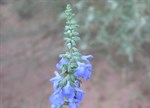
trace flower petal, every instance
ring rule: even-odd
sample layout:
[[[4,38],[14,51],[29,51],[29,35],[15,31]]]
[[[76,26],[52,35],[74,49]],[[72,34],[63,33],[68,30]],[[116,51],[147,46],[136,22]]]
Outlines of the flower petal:
[[[68,81],[66,86],[62,89],[62,93],[64,97],[69,98],[70,98],[74,97],[75,93],[75,91],[73,87],[71,86],[70,85],[69,81]]]
[[[62,94],[61,95],[61,90],[60,89],[56,91],[49,97],[50,102],[55,105],[63,105],[64,104],[64,100]]]

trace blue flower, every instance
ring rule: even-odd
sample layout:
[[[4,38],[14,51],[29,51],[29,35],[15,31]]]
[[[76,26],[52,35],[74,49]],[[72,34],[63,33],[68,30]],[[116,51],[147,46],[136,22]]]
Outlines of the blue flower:
[[[72,10],[70,5],[68,4],[65,11],[66,15],[67,22],[70,22],[68,23],[67,23],[64,34],[67,35],[63,38],[66,42],[66,46],[67,50],[65,54],[60,54],[59,56],[60,60],[56,65],[56,66],[60,72],[60,74],[56,71],[54,72],[56,76],[50,80],[53,84],[54,91],[50,97],[49,96],[49,100],[51,104],[51,108],[63,108],[64,105],[66,105],[70,108],[79,108],[79,103],[83,100],[84,96],[84,91],[80,89],[81,80],[78,78],[83,78],[86,80],[88,80],[91,76],[92,66],[89,60],[90,58],[94,58],[93,57],[92,55],[86,55],[88,56],[82,55],[80,54],[76,48],[76,42],[81,38],[79,37],[72,37],[73,33],[74,35],[78,35],[78,33],[74,30],[74,26],[71,32],[70,30],[70,26],[72,28],[70,24],[71,24],[73,23],[69,21],[74,19],[70,18],[72,19],[68,18],[73,15]],[[72,25],[76,26],[76,24],[74,24]],[[75,28],[76,30],[76,27]]]
[[[86,79],[84,80],[88,80],[91,76],[92,66],[91,64],[87,64],[79,62],[78,61],[78,66],[76,70],[75,75],[76,76],[80,78],[80,77]]]
[[[75,91],[73,87],[71,86],[70,85],[69,80],[66,85],[66,86],[63,87],[62,91],[62,95],[67,98],[71,98],[74,97],[75,93]]]
[[[54,74],[57,75],[53,78],[49,80],[52,82],[53,82],[53,87],[55,91],[58,87],[59,81],[63,79],[56,70],[55,72],[54,70]]]
[[[60,105],[63,105],[64,103],[64,98],[61,92],[61,89],[57,89],[50,97],[49,99],[50,101],[53,105],[53,106],[56,105],[54,106],[58,105],[56,106]]]
[[[83,100],[84,96],[84,91],[79,88],[76,87],[75,89],[76,91],[74,99],[76,103],[79,103]]]
[[[91,55],[84,56],[84,54],[81,58],[81,60],[85,60],[87,64],[90,64],[90,62],[91,61],[87,60],[94,57]]]
[[[75,102],[70,102],[69,104],[69,108],[79,108]]]
[[[80,83],[79,80],[75,80],[74,84],[76,85],[74,86],[79,88],[80,87]]]
[[[52,108],[61,108],[61,105],[56,105],[52,104],[51,107]]]
[[[59,56],[61,59],[56,65],[57,68],[61,70],[62,66],[69,63],[69,60],[62,58],[62,54],[59,55]]]
[[[74,97],[69,99],[69,108],[79,108],[78,104],[81,102],[84,97],[84,94],[83,90],[79,89],[81,88],[75,87],[75,92],[76,92]]]

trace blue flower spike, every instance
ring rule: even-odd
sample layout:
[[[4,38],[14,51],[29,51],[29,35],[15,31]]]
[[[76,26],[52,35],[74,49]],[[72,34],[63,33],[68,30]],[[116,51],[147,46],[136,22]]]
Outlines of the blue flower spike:
[[[80,33],[76,32],[78,26],[75,21],[74,18],[75,15],[73,14],[72,10],[71,5],[68,4],[65,11],[66,17],[66,25],[64,31],[64,39],[65,43],[66,53],[62,54],[59,55],[60,60],[56,65],[57,69],[61,72],[54,71],[55,77],[51,78],[50,81],[51,82],[53,83],[53,87],[54,91],[50,97],[49,96],[49,100],[51,104],[51,108],[63,108],[64,104],[68,106],[68,108],[79,108],[79,104],[80,104],[84,97],[84,91],[80,88],[81,86],[81,80],[79,79],[84,78],[82,79],[87,80],[91,77],[92,73],[92,65],[89,59],[93,58],[93,56],[91,55],[83,55],[79,53],[77,47],[76,49],[76,44],[80,39],[79,34]]]

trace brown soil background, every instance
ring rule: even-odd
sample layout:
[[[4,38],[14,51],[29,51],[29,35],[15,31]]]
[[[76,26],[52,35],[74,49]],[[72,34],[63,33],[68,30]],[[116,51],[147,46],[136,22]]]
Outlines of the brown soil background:
[[[1,35],[0,49],[0,108],[50,108],[49,100],[48,99],[52,91],[52,85],[49,81],[50,78],[54,76],[52,72],[56,69],[55,65],[59,60],[57,55],[63,52],[62,46],[63,44],[63,39],[59,35],[57,30],[51,30],[55,24],[55,17],[52,17],[53,12],[50,17],[46,17],[46,11],[39,12],[33,19],[25,20],[20,19],[13,7],[12,3],[6,3],[0,4],[0,37]],[[150,108],[150,78],[148,72],[150,72],[149,60],[144,62],[142,52],[136,55],[138,59],[137,59],[135,63],[124,63],[126,58],[116,57],[113,58],[117,61],[116,65],[110,65],[112,64],[110,59],[99,54],[99,48],[91,49],[83,54],[90,54],[94,55],[94,59],[92,60],[93,68],[93,75],[91,79],[87,82],[83,81],[82,88],[85,90],[86,94],[84,99],[80,106],[83,108]],[[125,64],[125,67],[122,65]]]

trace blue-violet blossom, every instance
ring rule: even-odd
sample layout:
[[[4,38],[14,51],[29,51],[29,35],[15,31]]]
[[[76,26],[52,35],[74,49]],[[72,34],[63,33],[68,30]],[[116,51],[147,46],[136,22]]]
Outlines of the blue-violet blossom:
[[[71,5],[67,5],[65,13],[66,15],[66,20],[67,20],[64,32],[64,40],[66,41],[65,46],[66,44],[66,53],[64,54],[60,54],[59,56],[60,60],[56,65],[57,69],[62,72],[60,72],[54,71],[55,77],[50,79],[50,80],[53,84],[53,87],[54,91],[50,97],[49,96],[49,100],[51,104],[51,108],[63,108],[64,105],[68,105],[69,108],[79,108],[79,105],[82,100],[83,100],[84,96],[84,92],[81,88],[81,82],[80,78],[85,78],[83,79],[87,80],[91,77],[92,73],[92,65],[89,60],[90,58],[94,58],[93,57],[92,55],[88,55],[86,56],[79,53],[77,48],[76,47],[76,42],[80,40],[80,37],[79,37],[77,32],[75,31],[78,26],[74,20],[74,15],[72,12],[72,10]]]

